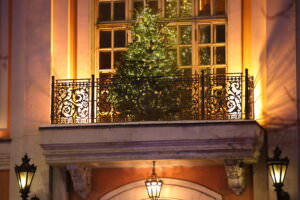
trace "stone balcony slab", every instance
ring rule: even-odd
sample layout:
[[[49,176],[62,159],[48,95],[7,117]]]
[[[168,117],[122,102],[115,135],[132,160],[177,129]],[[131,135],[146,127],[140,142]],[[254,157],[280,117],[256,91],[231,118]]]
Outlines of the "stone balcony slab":
[[[147,122],[114,123],[57,125],[52,125],[40,127],[41,139],[41,147],[43,148],[46,160],[50,164],[55,165],[73,163],[85,163],[109,161],[143,160],[174,159],[239,159],[248,162],[255,162],[259,154],[260,148],[263,142],[264,130],[253,120],[222,120],[206,121],[181,121]]]

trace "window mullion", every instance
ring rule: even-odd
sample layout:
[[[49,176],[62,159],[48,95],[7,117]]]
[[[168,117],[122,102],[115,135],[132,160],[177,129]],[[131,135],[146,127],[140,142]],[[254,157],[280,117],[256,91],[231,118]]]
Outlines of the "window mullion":
[[[210,7],[211,5],[210,10],[210,15],[213,16],[214,16],[214,11],[215,7],[214,4],[214,0],[210,0]]]
[[[109,17],[111,17],[111,21],[115,20],[113,19],[114,13],[113,15],[114,9],[113,8],[114,4],[113,6],[113,1],[111,1],[110,4],[111,4],[110,8],[111,12],[111,16]]]
[[[114,41],[114,37],[115,29],[113,29],[112,28],[111,33],[112,31],[111,36],[112,34],[111,41],[112,39],[111,44],[112,44],[111,47],[111,69],[114,69],[115,68],[114,63],[115,65],[114,60],[114,45],[115,47]]]
[[[177,17],[180,16],[180,0],[177,0]]]

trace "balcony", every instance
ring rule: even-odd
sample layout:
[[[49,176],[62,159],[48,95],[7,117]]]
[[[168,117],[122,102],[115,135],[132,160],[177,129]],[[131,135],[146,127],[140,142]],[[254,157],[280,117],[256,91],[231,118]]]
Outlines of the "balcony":
[[[121,80],[115,80],[112,78],[95,79],[93,75],[91,79],[64,79],[56,80],[52,76],[51,119],[51,124],[74,124],[97,123],[113,123],[126,122],[149,121],[170,121],[193,120],[236,120],[253,119],[254,114],[253,99],[253,77],[249,76],[246,70],[246,74],[230,74],[204,75],[204,72],[200,75],[168,77],[132,77]],[[113,96],[114,92],[118,92],[118,97]]]
[[[245,74],[235,74],[201,75],[171,77],[139,78],[122,79],[117,81],[113,78],[99,79],[92,78],[88,79],[56,80],[52,77],[51,116],[51,125],[40,127],[41,137],[41,144],[46,160],[50,164],[89,163],[109,161],[160,159],[236,159],[252,163],[256,161],[263,139],[263,130],[253,118],[253,78]]]

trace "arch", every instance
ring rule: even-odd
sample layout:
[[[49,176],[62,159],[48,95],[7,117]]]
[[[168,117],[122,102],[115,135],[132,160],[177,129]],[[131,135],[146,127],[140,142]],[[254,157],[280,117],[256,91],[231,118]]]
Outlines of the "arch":
[[[168,178],[162,178],[164,184],[162,189],[161,196],[160,200],[222,200],[222,196],[214,191],[204,186],[184,180]],[[147,195],[146,189],[144,184],[144,180],[141,180],[127,184],[116,189],[104,195],[103,197],[99,198],[99,200],[147,200],[149,199]]]

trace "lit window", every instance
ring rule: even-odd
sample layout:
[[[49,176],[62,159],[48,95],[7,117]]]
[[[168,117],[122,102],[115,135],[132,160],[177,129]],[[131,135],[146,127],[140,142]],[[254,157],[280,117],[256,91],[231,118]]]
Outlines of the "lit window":
[[[193,16],[192,7],[192,0],[165,0],[165,17],[168,18],[185,17],[189,17]]]
[[[126,46],[130,37],[130,31],[125,30],[131,25],[131,20],[136,18],[136,12],[148,6],[155,12],[159,12],[162,17],[168,18],[172,18],[169,25],[172,33],[170,40],[170,53],[174,59],[174,64],[183,69],[185,73],[200,73],[201,70],[206,70],[218,74],[222,72],[226,72],[227,62],[227,43],[226,26],[227,22],[226,15],[226,0],[133,0],[98,0],[98,12],[97,37],[98,45],[96,46],[97,52],[97,59],[96,66],[100,73],[114,73],[116,68],[122,63],[122,56],[126,50]]]
[[[101,30],[100,28],[99,35],[99,46],[98,50],[99,54],[99,70],[114,70],[120,62],[121,58],[123,54],[126,49],[126,30],[118,29],[107,29]]]
[[[213,24],[199,24],[198,27],[198,38],[199,36],[198,45],[198,66],[202,69],[210,68],[211,69],[213,73],[221,72],[224,69],[226,69],[226,63],[227,65],[226,56],[226,25],[224,24],[215,24],[211,23]]]
[[[210,16],[221,15],[225,15],[226,13],[226,4],[225,0],[198,0],[198,16]]]
[[[106,1],[102,2],[99,2],[99,22],[110,21],[126,20],[125,19],[125,2],[123,1],[111,1],[107,2]]]

